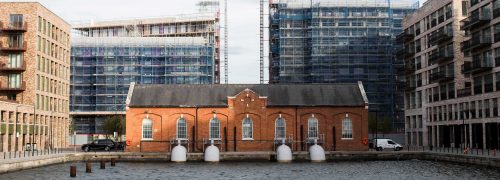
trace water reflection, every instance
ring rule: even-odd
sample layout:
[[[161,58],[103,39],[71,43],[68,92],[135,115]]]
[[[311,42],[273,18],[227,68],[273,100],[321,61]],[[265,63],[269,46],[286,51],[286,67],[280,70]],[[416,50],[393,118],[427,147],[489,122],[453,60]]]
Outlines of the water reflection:
[[[205,163],[122,163],[118,162],[116,167],[111,167],[108,162],[105,170],[101,170],[98,163],[93,163],[93,173],[89,174],[85,173],[85,164],[80,162],[78,163],[72,163],[77,165],[77,178],[69,178],[69,168],[70,164],[61,164],[0,175],[0,179],[118,179],[234,179],[307,179],[311,180],[322,179],[440,179],[497,179],[500,175],[500,170],[478,166],[474,166],[415,160],[408,161],[381,161],[359,162],[301,163],[282,164],[269,162],[256,162],[240,163],[232,162],[211,164]]]

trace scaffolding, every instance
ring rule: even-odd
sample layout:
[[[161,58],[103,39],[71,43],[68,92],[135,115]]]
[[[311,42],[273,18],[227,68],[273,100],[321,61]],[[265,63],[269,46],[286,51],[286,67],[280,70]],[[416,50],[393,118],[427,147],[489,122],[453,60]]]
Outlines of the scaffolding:
[[[413,0],[403,0],[395,2],[388,0],[276,0],[270,2],[269,28],[270,38],[269,44],[270,48],[269,62],[270,76],[269,83],[348,83],[363,81],[370,103],[370,112],[377,112],[378,116],[391,118],[394,122],[394,128],[404,128],[404,120],[403,111],[396,112],[395,107],[402,107],[401,100],[403,93],[397,87],[403,83],[394,81],[396,75],[395,68],[400,61],[395,60],[394,52],[398,45],[395,41],[395,37],[402,32],[402,20],[405,15],[411,13],[418,7]]]
[[[143,84],[220,84],[220,20],[219,1],[209,0],[197,4],[199,12],[191,14],[184,14],[172,16],[92,21],[85,21],[75,22],[72,29],[71,76],[70,109],[75,125],[94,128],[83,132],[98,133],[103,120],[108,116],[118,114],[124,114],[126,97],[130,83]]]

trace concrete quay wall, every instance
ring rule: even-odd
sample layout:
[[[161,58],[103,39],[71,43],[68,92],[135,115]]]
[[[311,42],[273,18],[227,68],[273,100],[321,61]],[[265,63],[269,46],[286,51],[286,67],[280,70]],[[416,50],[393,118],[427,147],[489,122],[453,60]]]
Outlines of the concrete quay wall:
[[[73,162],[81,162],[90,161],[95,162],[103,160],[109,161],[111,158],[115,158],[117,162],[170,162],[170,153],[140,153],[118,152],[103,152],[101,153],[85,153],[50,155],[51,156],[14,160],[0,161],[0,174],[10,172],[39,167],[55,164]],[[435,153],[427,152],[377,152],[373,151],[365,152],[358,152],[337,151],[333,152],[326,152],[326,157],[328,162],[343,161],[391,161],[417,159],[422,160],[439,161],[463,164],[487,166],[489,167],[500,168],[500,157],[490,157],[450,154]],[[220,155],[221,161],[238,161],[242,162],[255,161],[275,161],[277,155],[273,152],[225,152]],[[294,152],[293,157],[295,162],[305,162],[309,161],[309,156],[307,152]],[[188,153],[188,162],[199,162],[203,161],[203,153]]]

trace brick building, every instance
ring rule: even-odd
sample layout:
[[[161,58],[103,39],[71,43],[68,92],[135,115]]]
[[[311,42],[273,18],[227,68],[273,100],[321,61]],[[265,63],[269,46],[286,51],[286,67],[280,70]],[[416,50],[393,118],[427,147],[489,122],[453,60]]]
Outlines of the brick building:
[[[186,146],[189,152],[201,152],[211,139],[224,151],[272,151],[278,144],[285,142],[295,151],[307,150],[307,147],[316,141],[327,150],[346,150],[361,151],[368,150],[368,146],[363,143],[364,139],[368,137],[368,102],[362,84],[311,85],[132,85],[127,98],[126,123],[127,151],[134,152],[169,152],[172,146],[179,142]]]
[[[24,151],[28,144],[36,143],[38,149],[65,147],[69,128],[69,119],[68,115],[69,105],[69,67],[70,47],[69,43],[70,25],[39,3],[31,2],[0,2],[0,137],[0,152],[17,151]]]

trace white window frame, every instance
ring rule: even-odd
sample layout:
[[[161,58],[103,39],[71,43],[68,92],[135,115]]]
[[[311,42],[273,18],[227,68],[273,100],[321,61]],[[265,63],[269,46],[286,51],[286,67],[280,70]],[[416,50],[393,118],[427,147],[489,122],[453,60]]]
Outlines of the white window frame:
[[[349,118],[347,113],[346,116],[342,121],[342,130],[341,139],[344,140],[352,140],[353,138],[352,119]]]
[[[275,139],[277,140],[281,140],[286,139],[286,122],[284,118],[282,118],[281,113],[278,118],[275,121]],[[278,121],[281,120],[283,121],[283,137],[278,137]]]
[[[147,141],[153,140],[153,124],[152,120],[148,117],[147,117],[142,120],[141,132],[142,136],[141,135],[143,141],[144,140],[149,140]],[[150,138],[146,137],[145,139],[145,130],[146,126],[145,128],[146,123],[149,123],[150,125],[150,131],[151,136]]]
[[[214,117],[209,120],[209,140],[221,140],[220,129],[220,121],[214,114]],[[216,120],[218,125],[217,126],[217,131],[218,133],[217,137],[219,138],[212,138],[212,123],[215,119]]]
[[[188,125],[187,121],[183,116],[182,114],[181,116],[178,120],[177,118],[176,129],[176,140],[187,140],[188,138],[188,127],[187,129]],[[185,137],[181,138],[179,136],[179,123],[182,119],[183,120],[185,125],[183,128],[185,133]]]
[[[242,124],[242,140],[254,140],[253,131],[253,121],[249,116],[247,113],[247,117],[243,119]],[[249,121],[251,134],[250,133],[250,137],[245,137],[245,124],[246,126],[245,121],[249,120],[247,121]]]
[[[315,115],[312,115],[308,120],[308,139],[310,140],[314,140],[319,138],[319,123],[318,119],[313,116]],[[314,128],[315,134],[317,136],[313,137],[311,136],[312,128]],[[311,124],[314,120],[315,124],[313,127],[311,127]]]

